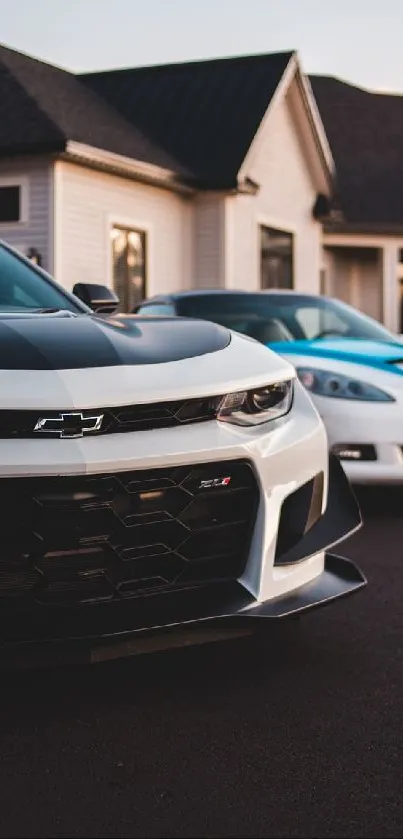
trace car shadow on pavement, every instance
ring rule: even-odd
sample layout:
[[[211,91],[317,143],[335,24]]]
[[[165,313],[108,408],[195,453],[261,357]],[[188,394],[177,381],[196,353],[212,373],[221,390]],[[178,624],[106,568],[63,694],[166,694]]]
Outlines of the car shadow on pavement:
[[[26,671],[9,671],[0,686],[0,711],[25,714],[27,697],[29,695],[30,716],[39,720],[73,716],[83,711],[112,704],[116,708],[149,701],[150,696],[172,700],[179,695],[206,697],[206,691],[211,689],[217,700],[221,693],[222,700],[231,692],[253,691],[254,684],[271,692],[285,676],[296,679],[312,667],[314,673],[321,673],[321,681],[331,680],[336,664],[339,673],[353,671],[357,664],[355,652],[344,639],[329,637],[320,626],[327,619],[336,620],[329,614],[332,608],[319,610],[298,620],[285,620],[273,622],[262,632],[241,638],[145,655],[94,665]],[[343,604],[337,604],[333,609],[341,609],[343,615]]]
[[[354,486],[353,488],[360,506],[364,523],[365,524],[366,519],[377,517],[402,515],[403,507],[403,486],[382,486],[378,487],[372,486]]]

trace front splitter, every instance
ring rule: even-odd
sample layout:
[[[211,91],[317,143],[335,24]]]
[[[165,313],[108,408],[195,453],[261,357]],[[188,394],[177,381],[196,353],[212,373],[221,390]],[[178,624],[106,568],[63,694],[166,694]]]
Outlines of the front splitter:
[[[25,635],[23,625],[17,635],[3,640],[0,646],[0,663],[2,667],[25,668],[98,662],[173,648],[209,642],[251,633],[266,621],[284,619],[307,612],[359,591],[366,585],[366,578],[352,561],[326,553],[324,570],[319,576],[290,593],[259,604],[239,583],[226,584],[209,589],[195,589],[157,597],[144,598],[140,601],[115,608],[97,607],[84,608],[67,618],[63,610],[57,624],[51,624],[52,632],[48,623],[30,627],[29,635]]]

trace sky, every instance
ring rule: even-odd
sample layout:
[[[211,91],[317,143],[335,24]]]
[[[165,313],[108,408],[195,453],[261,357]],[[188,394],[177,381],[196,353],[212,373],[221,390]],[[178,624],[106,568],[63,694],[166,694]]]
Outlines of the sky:
[[[403,92],[403,0],[336,0],[331,3],[319,0],[0,0],[0,39],[1,43],[74,71],[86,71],[227,56],[298,49],[305,72],[336,76],[357,85],[380,91]]]

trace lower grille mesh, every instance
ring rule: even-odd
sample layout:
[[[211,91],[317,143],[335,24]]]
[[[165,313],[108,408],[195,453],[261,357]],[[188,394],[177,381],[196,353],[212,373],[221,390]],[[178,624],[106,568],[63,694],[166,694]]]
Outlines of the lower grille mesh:
[[[0,558],[0,604],[2,608],[39,604],[53,606],[116,600],[222,580],[235,579],[241,574],[245,565],[258,503],[258,488],[252,469],[246,460],[94,476],[15,479],[0,479],[0,505],[2,548]]]

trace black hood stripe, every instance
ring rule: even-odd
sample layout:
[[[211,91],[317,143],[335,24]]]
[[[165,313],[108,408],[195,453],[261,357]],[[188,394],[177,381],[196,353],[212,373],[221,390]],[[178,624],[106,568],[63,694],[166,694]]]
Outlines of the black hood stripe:
[[[85,315],[74,316],[69,313],[0,317],[0,368],[4,370],[56,370],[129,365],[148,365],[172,362],[197,357],[224,349],[230,343],[230,334],[228,330],[215,324],[199,320],[127,317],[106,319]]]

